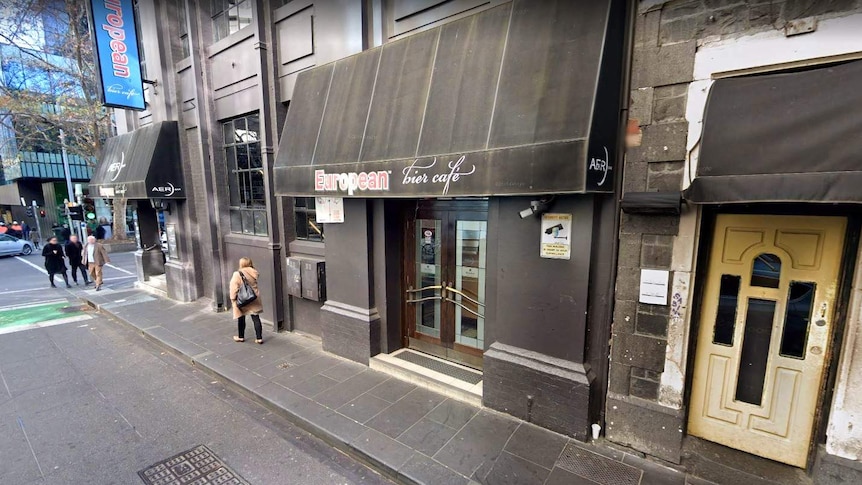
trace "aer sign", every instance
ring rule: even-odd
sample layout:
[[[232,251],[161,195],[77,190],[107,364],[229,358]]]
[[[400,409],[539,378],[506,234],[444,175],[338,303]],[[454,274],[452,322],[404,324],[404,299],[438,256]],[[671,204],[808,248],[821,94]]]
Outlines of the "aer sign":
[[[91,0],[92,25],[101,81],[101,88],[104,105],[110,107],[139,110],[144,110],[143,82],[139,58],[137,34],[132,0]]]

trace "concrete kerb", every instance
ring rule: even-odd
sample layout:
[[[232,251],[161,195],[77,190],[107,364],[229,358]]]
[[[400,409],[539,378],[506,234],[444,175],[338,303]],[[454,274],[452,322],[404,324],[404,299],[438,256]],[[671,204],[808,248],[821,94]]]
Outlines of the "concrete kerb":
[[[355,444],[339,438],[328,430],[296,414],[218,371],[204,362],[184,353],[167,342],[153,335],[124,318],[86,297],[80,297],[83,302],[103,315],[140,333],[142,337],[155,344],[209,375],[219,380],[233,391],[261,405],[270,411],[282,417],[336,449],[363,463],[379,473],[394,480],[412,485],[423,485],[400,473],[398,469],[388,466],[361,449]],[[208,352],[200,355],[200,357],[213,355]]]

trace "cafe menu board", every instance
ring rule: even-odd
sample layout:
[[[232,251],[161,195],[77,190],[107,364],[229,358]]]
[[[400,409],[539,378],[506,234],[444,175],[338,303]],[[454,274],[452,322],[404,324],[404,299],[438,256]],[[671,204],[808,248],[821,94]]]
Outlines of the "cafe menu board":
[[[343,198],[337,197],[316,197],[315,204],[317,222],[324,223],[344,223],[344,215]]]
[[[171,224],[166,224],[165,228],[168,248],[168,257],[172,259],[178,259],[177,244],[176,228],[176,224],[170,223]]]

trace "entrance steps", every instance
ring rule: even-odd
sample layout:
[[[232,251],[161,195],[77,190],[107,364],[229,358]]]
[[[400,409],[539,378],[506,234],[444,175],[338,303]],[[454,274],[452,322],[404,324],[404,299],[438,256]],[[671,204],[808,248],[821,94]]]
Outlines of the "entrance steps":
[[[143,290],[161,297],[168,298],[167,291],[166,275],[162,274],[162,275],[149,276],[147,281],[136,281],[134,285],[135,288]]]
[[[424,353],[405,348],[396,351],[391,354],[379,354],[370,359],[370,368],[379,371],[466,403],[476,406],[482,406],[482,372],[477,370]]]

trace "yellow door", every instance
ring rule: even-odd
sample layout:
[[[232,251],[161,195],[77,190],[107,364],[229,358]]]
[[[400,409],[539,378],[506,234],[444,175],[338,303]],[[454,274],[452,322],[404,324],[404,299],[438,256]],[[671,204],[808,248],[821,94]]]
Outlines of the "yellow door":
[[[800,467],[806,466],[832,325],[846,220],[839,217],[740,215],[721,215],[717,218],[702,306],[689,414],[689,434],[777,461]]]

